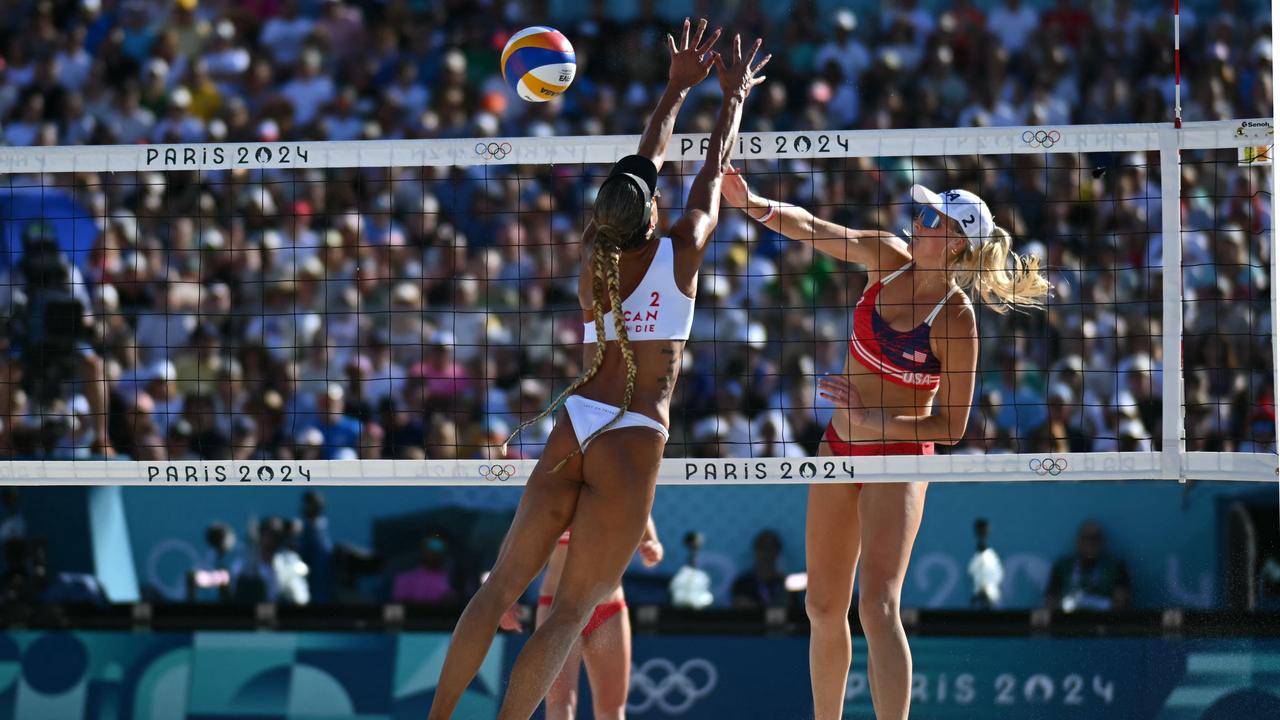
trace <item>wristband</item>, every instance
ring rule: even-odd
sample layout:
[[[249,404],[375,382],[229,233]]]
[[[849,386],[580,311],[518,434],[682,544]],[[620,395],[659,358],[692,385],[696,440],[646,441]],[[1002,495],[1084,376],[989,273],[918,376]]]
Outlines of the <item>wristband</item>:
[[[772,203],[769,203],[767,211],[764,215],[756,220],[762,224],[766,224],[777,214],[778,206]]]

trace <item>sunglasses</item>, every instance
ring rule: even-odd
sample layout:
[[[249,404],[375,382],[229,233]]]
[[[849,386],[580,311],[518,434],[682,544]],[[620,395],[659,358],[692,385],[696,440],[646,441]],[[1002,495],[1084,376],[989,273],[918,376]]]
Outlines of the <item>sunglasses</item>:
[[[943,222],[943,216],[931,206],[925,205],[921,205],[916,213],[916,218],[920,223],[922,227],[930,229],[936,229],[942,226]]]

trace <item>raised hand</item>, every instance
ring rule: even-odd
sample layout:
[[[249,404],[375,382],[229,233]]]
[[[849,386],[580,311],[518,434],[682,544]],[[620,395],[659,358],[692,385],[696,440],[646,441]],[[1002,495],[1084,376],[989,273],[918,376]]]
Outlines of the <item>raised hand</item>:
[[[721,186],[721,192],[728,206],[736,208],[746,208],[748,204],[749,192],[748,186],[741,175],[741,171],[731,166],[724,174]]]
[[[724,59],[717,55],[715,62],[717,66],[720,85],[726,97],[734,95],[741,99],[745,99],[754,87],[765,81],[765,76],[755,76],[771,59],[772,55],[768,55],[756,65],[755,58],[762,44],[762,39],[756,39],[751,48],[748,56],[743,57],[740,36],[735,34],[729,65],[725,65]]]
[[[528,612],[524,607],[517,604],[508,609],[501,617],[499,621],[499,625],[500,629],[510,632],[521,632],[523,629],[523,621],[527,619]]]
[[[645,540],[639,545],[638,550],[643,564],[647,567],[654,567],[662,561],[664,554],[664,549],[661,543],[656,540]]]
[[[691,43],[690,36],[690,20],[686,18],[683,25],[682,39],[678,45],[672,34],[667,34],[668,46],[672,56],[669,77],[669,84],[681,90],[687,90],[697,85],[708,76],[718,55],[710,50],[719,38],[721,30],[717,29],[704,44],[702,39],[707,26],[707,19],[701,19],[698,23],[695,35]]]

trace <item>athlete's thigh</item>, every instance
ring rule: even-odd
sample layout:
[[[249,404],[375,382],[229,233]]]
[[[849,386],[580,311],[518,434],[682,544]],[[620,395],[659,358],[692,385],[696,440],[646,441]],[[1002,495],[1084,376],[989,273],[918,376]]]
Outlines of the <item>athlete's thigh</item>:
[[[581,460],[575,457],[558,470],[553,470],[562,457],[572,452],[577,442],[570,424],[562,420],[554,428],[545,447],[543,457],[539,460],[526,485],[510,528],[500,550],[490,578],[503,581],[522,579],[526,587],[544,566],[559,537],[568,526],[576,510],[584,486],[581,480]]]
[[[652,506],[657,474],[666,439],[652,429],[631,427],[605,433],[592,442],[584,458],[583,475],[585,486],[580,495],[572,521],[573,533],[557,593],[557,605],[563,599],[581,606],[588,604],[593,606],[619,585],[622,574],[639,544]]]
[[[917,532],[922,521],[927,483],[915,482],[911,483],[885,483],[869,484],[864,488],[859,503],[860,532],[863,551],[860,573],[864,581],[872,580],[900,587],[905,575]]]
[[[805,552],[808,581],[807,595],[811,608],[816,604],[828,607],[847,606],[851,601],[855,573],[860,552],[858,503],[861,490],[853,484],[835,484],[817,483],[809,486],[805,532],[806,539]]]

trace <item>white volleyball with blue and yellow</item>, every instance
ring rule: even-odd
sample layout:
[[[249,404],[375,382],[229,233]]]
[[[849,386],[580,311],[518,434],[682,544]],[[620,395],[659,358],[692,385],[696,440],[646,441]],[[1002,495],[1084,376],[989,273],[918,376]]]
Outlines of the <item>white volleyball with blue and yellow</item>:
[[[501,68],[504,81],[524,100],[531,102],[545,102],[553,99],[567,90],[576,75],[576,58],[571,44],[563,34],[553,28],[542,26],[533,26],[519,31],[512,36],[504,48],[501,58]]]

